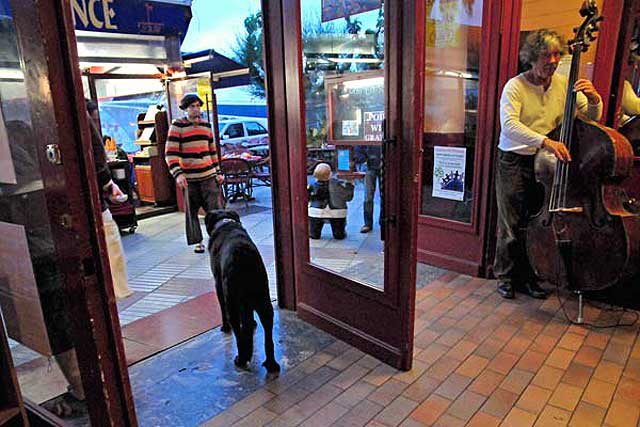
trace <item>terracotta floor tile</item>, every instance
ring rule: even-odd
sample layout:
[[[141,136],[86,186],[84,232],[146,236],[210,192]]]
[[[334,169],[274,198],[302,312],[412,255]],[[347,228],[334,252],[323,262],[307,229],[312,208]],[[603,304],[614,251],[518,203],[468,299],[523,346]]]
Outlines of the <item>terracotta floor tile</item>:
[[[572,414],[568,411],[549,405],[547,405],[543,410],[535,424],[536,427],[553,427],[566,426],[570,420]]]
[[[555,390],[555,389],[563,375],[565,371],[549,366],[545,365],[539,370],[532,381],[532,384],[551,390]]]
[[[530,347],[531,350],[538,351],[547,354],[551,352],[555,345],[558,340],[557,338],[542,334],[538,335]]]
[[[403,391],[402,395],[413,400],[417,402],[421,402],[427,398],[440,384],[440,381],[425,374],[423,374],[420,378]]]
[[[320,427],[328,425],[333,425],[335,421],[342,417],[349,409],[342,406],[334,402],[330,402],[316,412],[309,418],[299,425],[302,427]]]
[[[437,343],[433,343],[422,351],[418,353],[415,357],[415,359],[422,361],[428,364],[433,364],[449,350],[449,348],[441,344]]]
[[[573,411],[576,407],[581,396],[583,392],[583,389],[578,387],[567,384],[561,382],[556,389],[551,397],[548,402],[549,404],[569,411]]]
[[[523,392],[530,382],[534,376],[534,374],[530,372],[517,369],[513,369],[502,382],[499,387],[503,389],[519,395]]]
[[[460,330],[453,328],[454,329],[449,329],[444,332],[436,342],[437,342],[448,347],[452,347],[459,341],[460,341],[465,334],[465,331]]]
[[[631,402],[637,402],[640,406],[640,382],[633,379],[627,377],[623,377],[618,384],[618,388],[616,392],[616,399],[622,399]]]
[[[265,424],[274,419],[278,415],[271,412],[264,408],[260,407],[237,422],[232,425],[235,427],[246,427],[259,425],[260,426]]]
[[[418,405],[418,403],[412,400],[399,396],[390,404],[385,407],[379,414],[375,416],[374,421],[380,422],[385,426],[394,426],[400,424]]]
[[[471,383],[472,379],[468,377],[453,373],[435,390],[435,393],[441,396],[445,397],[450,400],[455,400],[470,383]]]
[[[519,335],[515,335],[503,348],[502,351],[516,355],[520,356],[524,353],[531,344],[532,340],[523,337]]]
[[[536,419],[536,416],[530,413],[514,407],[507,415],[500,426],[503,427],[528,427],[533,426]]]
[[[486,397],[468,390],[460,395],[447,410],[447,413],[465,421],[469,421],[472,417],[483,404],[486,398]]]
[[[508,325],[500,325],[492,334],[492,336],[501,341],[506,342],[511,339],[514,334],[515,334],[517,330],[515,327]]]
[[[461,375],[467,376],[471,378],[476,378],[484,369],[489,363],[489,359],[484,358],[476,355],[471,355],[460,365],[456,372]]]
[[[367,398],[368,399],[381,405],[385,406],[392,402],[396,398],[407,388],[407,384],[401,381],[396,380],[392,378],[370,394]]]
[[[429,425],[433,424],[445,411],[452,401],[434,394],[429,397],[422,403],[411,413],[410,417],[419,422]]]
[[[547,356],[547,354],[535,351],[529,349],[520,359],[516,365],[516,368],[524,370],[535,373],[543,364]]]
[[[502,389],[496,389],[489,397],[488,399],[482,407],[482,411],[500,418],[505,417],[511,410],[518,398],[518,395]]]
[[[584,336],[588,335],[590,331],[588,328],[582,325],[577,325],[573,324],[568,326],[567,332],[570,333],[579,335]]]
[[[585,335],[580,335],[573,333],[568,332],[559,340],[558,347],[570,350],[577,351],[585,340]]]
[[[577,353],[575,351],[567,350],[563,348],[555,348],[551,353],[547,359],[545,360],[545,364],[551,366],[564,370],[566,370],[574,357]]]
[[[498,427],[502,420],[499,418],[483,412],[477,412],[474,416],[469,422],[466,427]]]
[[[453,358],[458,360],[463,361],[468,358],[479,345],[469,340],[463,339],[458,341],[455,346],[451,348],[447,355]]]
[[[488,365],[487,369],[492,370],[501,374],[507,375],[514,366],[518,360],[518,356],[503,352],[501,352],[493,358]]]
[[[364,426],[378,414],[383,410],[382,406],[365,399],[352,408],[340,418],[332,424],[335,427],[343,427]],[[295,422],[285,426],[295,425]]]
[[[402,371],[394,375],[393,378],[406,383],[411,384],[423,375],[429,366],[429,365],[423,362],[414,359],[412,369],[408,371]]]
[[[449,376],[452,372],[456,370],[460,363],[460,361],[452,358],[448,356],[443,356],[430,367],[427,371],[427,375],[428,375],[439,380],[443,380]]]
[[[593,373],[593,377],[600,380],[612,383],[613,384],[617,384],[618,380],[619,380],[623,370],[623,366],[609,361],[602,360],[598,365]]]
[[[504,342],[497,340],[493,338],[489,338],[480,344],[474,353],[475,354],[481,357],[484,357],[488,359],[492,359],[499,353],[501,349],[504,345]]]
[[[535,385],[529,385],[522,394],[516,403],[516,407],[532,413],[536,415],[540,413],[546,404],[552,393],[551,391]]]
[[[602,356],[603,351],[597,348],[583,345],[574,357],[574,361],[577,363],[594,368],[596,367],[600,360]]]
[[[376,389],[375,386],[363,380],[360,380],[354,384],[337,397],[336,397],[335,401],[340,404],[344,406],[350,407],[354,406],[360,402]]]
[[[625,367],[623,375],[640,382],[640,358],[630,358],[627,363],[626,367]]]
[[[640,408],[636,405],[632,405],[627,403],[614,400],[609,407],[605,420],[605,424],[612,427],[636,427],[640,413]]]
[[[603,359],[606,360],[623,365],[625,364],[628,357],[631,351],[631,345],[624,344],[610,340],[608,345],[602,356]]]
[[[578,387],[582,388],[586,387],[595,369],[582,365],[578,364],[574,362],[570,364],[562,378],[562,382]]]
[[[466,421],[464,421],[449,414],[444,413],[433,425],[433,427],[464,427]]]
[[[610,336],[596,331],[591,331],[587,336],[584,342],[584,345],[591,346],[600,349],[605,349],[608,343]]]
[[[605,408],[607,407],[612,397],[615,390],[615,385],[596,379],[591,379],[581,399],[587,402]]]
[[[569,424],[570,427],[599,427],[603,421],[606,411],[606,410],[597,406],[581,401],[578,404]]]
[[[426,328],[417,335],[416,336],[414,342],[415,346],[419,348],[423,348],[423,349],[427,347],[431,344],[436,341],[436,340],[440,335],[440,333],[434,331],[428,328]]]
[[[489,396],[498,386],[503,380],[505,376],[496,372],[485,370],[477,377],[469,387],[469,391],[470,390],[485,396]]]

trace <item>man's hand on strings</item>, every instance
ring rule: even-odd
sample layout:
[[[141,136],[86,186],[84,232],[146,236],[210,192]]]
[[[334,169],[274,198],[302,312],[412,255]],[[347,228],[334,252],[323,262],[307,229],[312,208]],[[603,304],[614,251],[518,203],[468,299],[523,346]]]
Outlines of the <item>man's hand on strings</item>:
[[[542,144],[542,148],[550,152],[555,155],[558,159],[562,161],[567,162],[571,161],[571,157],[568,149],[563,143],[549,139],[550,138],[545,138]]]

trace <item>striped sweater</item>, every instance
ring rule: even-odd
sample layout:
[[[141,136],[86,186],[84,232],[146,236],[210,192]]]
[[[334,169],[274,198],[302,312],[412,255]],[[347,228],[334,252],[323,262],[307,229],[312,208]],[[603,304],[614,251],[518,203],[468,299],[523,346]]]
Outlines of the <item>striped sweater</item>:
[[[207,179],[219,173],[219,161],[210,123],[205,122],[193,123],[186,118],[175,120],[169,129],[165,151],[165,158],[171,174],[176,178],[183,173],[189,181],[199,181]]]

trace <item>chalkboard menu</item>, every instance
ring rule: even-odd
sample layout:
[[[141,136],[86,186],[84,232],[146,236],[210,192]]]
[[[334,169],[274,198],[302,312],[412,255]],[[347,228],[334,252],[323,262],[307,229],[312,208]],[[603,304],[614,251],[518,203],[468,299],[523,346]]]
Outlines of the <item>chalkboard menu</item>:
[[[329,138],[329,142],[333,144],[357,143],[362,144],[380,142],[383,138],[383,123],[385,116],[385,102],[384,75],[382,70],[373,72],[351,73],[335,78],[326,78],[326,88],[328,95]]]

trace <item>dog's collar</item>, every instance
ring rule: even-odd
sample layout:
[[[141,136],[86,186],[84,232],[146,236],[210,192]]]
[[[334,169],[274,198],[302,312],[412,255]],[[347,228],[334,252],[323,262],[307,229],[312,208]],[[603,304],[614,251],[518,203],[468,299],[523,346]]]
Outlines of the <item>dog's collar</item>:
[[[216,222],[212,234],[214,233],[220,228],[224,225],[231,222],[235,223],[236,222],[234,219],[230,218],[224,218]]]

